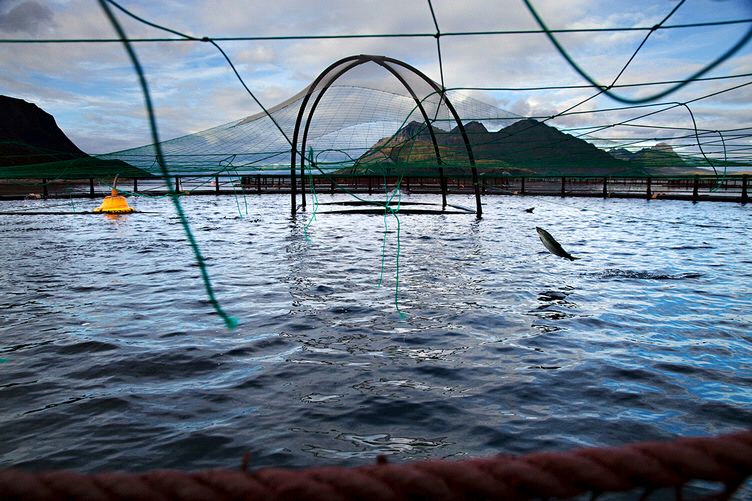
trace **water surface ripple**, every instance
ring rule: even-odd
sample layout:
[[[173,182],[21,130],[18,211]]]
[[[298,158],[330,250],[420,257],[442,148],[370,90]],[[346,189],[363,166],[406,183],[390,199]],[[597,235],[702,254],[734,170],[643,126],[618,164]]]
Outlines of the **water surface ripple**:
[[[735,431],[752,423],[752,262],[750,206],[731,204],[602,199],[486,197],[482,221],[471,215],[342,215],[305,212],[290,220],[287,195],[254,197],[186,197],[182,199],[222,307],[241,323],[228,331],[207,300],[193,255],[171,204],[165,199],[133,198],[130,203],[144,212],[111,219],[101,216],[0,216],[0,438],[0,467],[72,468],[84,471],[237,467],[247,451],[254,467],[366,464],[382,453],[394,461],[526,452]],[[578,261],[562,260],[544,250],[534,227],[545,227]],[[60,201],[4,202],[4,211],[63,209]],[[71,212],[94,208],[91,201],[67,202]],[[406,200],[435,202],[436,197],[409,195]],[[472,206],[471,198],[454,197],[457,204]]]

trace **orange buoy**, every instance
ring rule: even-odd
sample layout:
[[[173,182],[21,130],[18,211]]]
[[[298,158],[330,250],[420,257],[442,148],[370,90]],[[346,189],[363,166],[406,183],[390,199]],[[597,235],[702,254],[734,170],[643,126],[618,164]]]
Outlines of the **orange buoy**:
[[[124,196],[118,194],[117,190],[113,188],[110,196],[106,196],[99,207],[93,210],[95,213],[116,214],[132,213],[136,210],[129,206]]]

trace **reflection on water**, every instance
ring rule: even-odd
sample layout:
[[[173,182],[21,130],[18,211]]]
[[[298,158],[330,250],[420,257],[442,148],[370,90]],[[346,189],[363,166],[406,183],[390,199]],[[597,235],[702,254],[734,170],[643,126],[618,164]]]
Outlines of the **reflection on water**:
[[[572,292],[572,287],[566,287],[562,290],[546,290],[538,294],[538,300],[541,304],[531,311],[531,314],[545,320],[555,321],[570,318],[576,315],[577,305],[572,301],[568,299]],[[558,329],[550,323],[545,325],[533,323],[533,326],[539,328],[545,332],[550,332]]]
[[[592,276],[602,279],[623,279],[646,280],[678,280],[698,278],[702,277],[702,273],[688,273],[668,274],[656,272],[632,270],[612,269],[607,269],[602,271],[592,273]]]
[[[109,220],[103,217],[0,216],[0,251],[9,265],[0,269],[0,401],[0,465],[40,468],[116,469],[233,467],[250,451],[254,467],[364,463],[383,453],[395,460],[524,452],[729,431],[752,423],[751,275],[752,247],[738,244],[750,233],[749,206],[661,201],[487,197],[482,221],[471,215],[406,215],[390,216],[303,214],[290,220],[287,196],[233,197],[189,197],[182,199],[223,309],[241,321],[236,330],[227,330],[206,299],[194,259],[171,205],[164,199],[139,199],[140,212]],[[554,228],[564,247],[582,259],[573,262],[551,255],[541,244],[534,227]],[[42,211],[47,201],[13,202]]]
[[[311,445],[303,448],[306,452],[320,458],[340,460],[365,459],[373,458],[374,454],[379,455],[414,455],[418,453],[422,454],[431,450],[440,448],[446,445],[444,437],[432,439],[403,437],[396,437],[389,434],[378,434],[366,436],[362,436],[355,434],[339,434],[335,437],[346,444],[345,450],[325,449]]]

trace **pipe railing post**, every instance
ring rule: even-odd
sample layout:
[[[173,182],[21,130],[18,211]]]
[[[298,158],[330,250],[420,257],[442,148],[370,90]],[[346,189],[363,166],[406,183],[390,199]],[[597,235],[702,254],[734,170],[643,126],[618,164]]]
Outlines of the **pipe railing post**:
[[[694,177],[693,190],[692,198],[693,202],[697,201],[699,197],[699,175],[695,175]]]

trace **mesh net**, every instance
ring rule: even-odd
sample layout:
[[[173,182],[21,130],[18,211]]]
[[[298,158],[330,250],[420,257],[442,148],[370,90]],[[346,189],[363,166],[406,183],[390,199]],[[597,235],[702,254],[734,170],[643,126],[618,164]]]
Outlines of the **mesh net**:
[[[305,90],[268,110],[208,130],[161,142],[162,152],[172,173],[181,175],[233,173],[244,174],[289,174],[292,142],[296,120],[306,95],[310,92],[306,114],[315,106],[314,114],[301,125],[306,128],[305,157],[314,161],[317,173],[332,173],[359,166],[359,173],[375,173],[384,159],[383,147],[408,146],[413,154],[403,158],[415,161],[427,158],[431,172],[435,172],[436,161],[432,145],[426,153],[423,142],[411,140],[428,127],[416,102],[420,103],[438,134],[449,134],[456,124],[443,99],[430,84],[414,73],[403,68],[392,69],[399,74],[394,75],[374,61],[351,68],[340,76],[339,68],[333,71],[314,88]],[[479,121],[490,130],[498,130],[520,119],[511,113],[487,104],[461,91],[448,91],[447,96],[461,117]],[[152,174],[159,172],[154,144],[101,156],[107,160],[119,160]],[[444,160],[459,160],[467,167],[467,154],[459,155],[450,152]],[[409,136],[397,134],[408,129],[411,123],[420,124]],[[412,168],[414,175],[426,167],[418,161]],[[373,148],[381,148],[382,156],[374,154]]]
[[[751,19],[739,18],[684,24],[673,18],[689,9],[680,2],[651,25],[553,30],[546,23],[550,16],[540,15],[532,3],[522,0],[537,30],[522,27],[497,31],[468,31],[471,27],[447,14],[437,15],[430,1],[424,6],[433,19],[435,33],[371,33],[357,37],[394,41],[408,61],[419,46],[410,41],[436,40],[436,60],[421,65],[437,69],[444,88],[444,75],[465,85],[478,83],[459,73],[463,67],[469,75],[480,75],[493,68],[442,64],[442,55],[462,50],[466,60],[488,61],[481,53],[466,57],[467,42],[472,39],[488,40],[487,48],[498,45],[512,48],[524,37],[536,32],[578,78],[579,85],[564,85],[565,76],[557,74],[555,80],[531,73],[528,87],[476,87],[445,91],[464,124],[483,124],[470,138],[481,170],[491,174],[645,177],[649,174],[682,174],[670,167],[720,167],[749,168],[750,130],[741,116],[733,128],[695,122],[692,107],[701,112],[706,103],[733,99],[745,109],[747,86],[751,85],[744,63],[752,33]],[[351,68],[334,68],[316,89],[328,89],[309,124],[306,147],[317,168],[331,172],[354,168],[353,173],[377,173],[406,171],[413,176],[435,172],[437,151],[424,139],[435,128],[440,154],[450,176],[454,172],[464,173],[466,156],[451,133],[453,122],[433,86],[402,66],[389,69],[371,62]],[[288,173],[291,142],[296,115],[305,96],[305,90],[269,110],[207,130],[164,141],[158,140],[171,174]],[[0,169],[0,178],[65,178],[129,176],[160,173],[155,144],[103,155],[96,160],[74,158],[50,161],[49,152],[21,152],[27,156],[23,166]],[[633,80],[636,59],[650,59],[650,45],[660,43],[658,32],[667,36],[678,29],[718,41],[715,52],[709,51],[694,68],[679,71],[677,80]],[[541,145],[522,132],[540,127],[528,122],[510,137],[485,133],[499,131],[520,118],[469,96],[501,100],[506,106],[550,90],[559,92],[547,98],[556,100],[538,120],[554,124],[569,134],[553,137]],[[615,33],[634,38],[634,52],[618,59],[609,79],[594,76],[578,63],[578,54],[571,54],[571,36],[588,37],[592,46]],[[573,137],[628,154],[649,143],[664,142],[672,148],[671,155],[660,156],[658,151],[651,151],[652,159],[616,166],[612,157],[569,147]],[[120,16],[170,35],[158,42],[211,42],[232,67],[232,61],[213,39],[194,37],[139,17],[111,0],[101,2],[106,9],[108,5]],[[349,36],[317,33],[310,38],[343,39]],[[673,43],[674,47],[658,45],[671,53],[682,50],[683,44]],[[732,60],[736,64],[725,72],[711,72]],[[259,38],[224,37],[220,38],[258,42]],[[425,105],[425,114],[417,112],[416,101]],[[439,26],[452,26],[456,30],[442,33]],[[273,36],[275,40],[308,38]],[[501,146],[512,154],[498,156]],[[678,95],[693,83],[693,91]],[[119,41],[130,40],[124,31],[121,37]],[[624,47],[631,51],[631,42],[624,41]],[[36,42],[16,39],[2,42]],[[682,152],[681,161],[672,151]],[[426,128],[409,127],[414,122]],[[559,150],[566,154],[550,156]],[[150,76],[159,71],[151,67]]]

